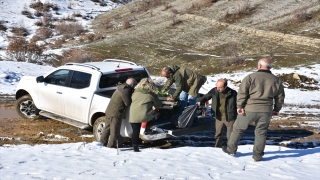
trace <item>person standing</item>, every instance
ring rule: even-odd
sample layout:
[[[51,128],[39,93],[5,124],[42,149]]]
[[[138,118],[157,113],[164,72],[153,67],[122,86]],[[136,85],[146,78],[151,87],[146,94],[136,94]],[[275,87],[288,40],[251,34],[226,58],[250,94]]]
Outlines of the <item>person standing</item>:
[[[237,92],[227,86],[227,80],[225,79],[219,79],[216,84],[216,87],[212,89],[206,94],[200,98],[198,100],[197,104],[199,105],[211,99],[212,99],[211,107],[212,111],[212,115],[215,119],[215,130],[216,128],[215,136],[216,142],[215,147],[217,147],[221,148],[222,146],[222,139],[223,141],[222,135],[224,126],[226,126],[227,130],[227,139],[229,140],[232,130],[233,124],[237,117],[237,108],[236,104]]]
[[[249,123],[255,122],[255,137],[254,142],[253,153],[252,158],[256,161],[261,161],[264,152],[266,140],[267,130],[269,126],[272,115],[279,115],[279,111],[280,111],[284,102],[285,95],[284,88],[280,79],[276,76],[272,74],[270,70],[272,67],[272,60],[268,58],[263,58],[258,61],[258,71],[247,76],[242,81],[238,91],[237,102],[237,108],[238,116],[233,126],[233,130],[230,138],[226,146],[222,148],[223,152],[227,153],[230,155],[235,156],[237,151],[238,143],[240,139],[242,134],[248,127]]]
[[[147,122],[152,120],[157,114],[157,108],[161,107],[162,103],[158,98],[156,94],[156,90],[157,90],[156,86],[152,81],[150,78],[143,78],[137,86],[132,96],[132,103],[130,107],[130,114],[129,121],[132,127],[133,131],[131,141],[132,139],[132,145],[134,149],[134,152],[138,152],[140,151],[138,146],[139,142],[139,137],[141,125],[142,122]]]
[[[125,83],[121,84],[118,85],[117,88],[113,94],[105,112],[106,116],[105,128],[102,132],[100,142],[105,146],[110,148],[114,148],[118,145],[116,143],[121,144],[122,136],[121,138],[120,131],[122,119],[122,117],[121,119],[122,114],[131,103],[132,102],[131,97],[137,82],[134,78],[128,78]]]
[[[166,100],[171,101],[175,101],[179,99],[180,101],[180,108],[182,109],[187,106],[188,101],[190,106],[191,105],[195,105],[196,104],[196,100],[199,90],[204,83],[206,82],[207,78],[189,69],[174,65],[171,67],[164,67],[161,72],[161,76],[166,77],[167,79],[166,83],[162,89],[162,91],[167,91],[174,82],[176,86],[176,89],[172,97],[170,97]]]

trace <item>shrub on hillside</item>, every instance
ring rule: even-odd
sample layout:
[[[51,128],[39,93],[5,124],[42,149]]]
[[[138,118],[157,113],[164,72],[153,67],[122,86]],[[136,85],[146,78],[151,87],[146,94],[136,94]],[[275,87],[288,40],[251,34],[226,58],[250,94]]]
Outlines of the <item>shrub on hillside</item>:
[[[102,23],[103,26],[107,29],[112,27],[113,26],[111,18],[108,18],[108,17],[104,19]]]
[[[81,13],[79,12],[75,12],[71,15],[74,17],[82,17]]]
[[[130,22],[131,22],[130,18],[126,17],[127,18],[123,18],[122,21],[122,29],[127,29],[133,26],[132,25]]]
[[[53,49],[54,48],[61,48],[64,43],[65,43],[66,39],[64,38],[60,38],[56,40],[55,41],[53,45],[51,45]]]
[[[53,30],[49,28],[42,27],[40,28],[36,31],[37,36],[38,36],[42,39],[46,39],[51,37],[53,33]]]
[[[213,1],[211,0],[201,0],[201,3],[203,7],[209,7],[213,5]]]
[[[222,47],[222,51],[223,51],[222,55],[223,59],[222,65],[224,66],[239,65],[244,63],[244,58],[239,56],[239,52],[240,44],[236,42],[230,42],[228,43]]]
[[[164,1],[166,2],[163,2],[164,9],[162,10],[164,11],[172,7],[171,3],[168,1]]]
[[[43,3],[39,0],[38,1],[34,1],[36,2],[31,3],[29,7],[35,9],[39,8],[42,9],[43,5]]]
[[[248,0],[245,1],[241,4],[239,4],[237,9],[235,13],[235,14],[240,15],[245,14],[243,15],[248,14],[250,14],[251,9],[252,11],[251,2]]]
[[[95,34],[89,33],[91,34],[86,34],[84,35],[84,39],[89,42],[93,42],[95,38]]]
[[[8,36],[9,43],[7,49],[7,54],[11,59],[15,61],[30,62],[34,63],[40,60],[43,52],[43,47],[37,45],[35,41],[33,41],[29,43],[26,39],[25,37],[17,36]]]
[[[8,54],[10,58],[15,61],[25,61],[25,56],[28,43],[26,39],[24,37],[18,36],[8,36],[9,43],[7,49],[7,56]]]
[[[65,21],[75,22],[77,20],[71,15],[72,16],[68,15],[67,17],[63,17],[62,20]]]
[[[177,18],[176,14],[172,14],[171,18],[172,16],[172,21],[171,26],[174,26],[178,24],[182,23],[182,20]]]
[[[59,6],[56,4],[52,4],[52,10],[54,11],[58,11],[59,10]]]
[[[31,19],[34,19],[34,17],[33,17],[31,12],[30,11],[25,9],[26,10],[24,10],[21,12],[23,16],[24,15]]]
[[[39,26],[43,26],[43,24],[42,20],[38,20],[40,21],[36,21],[34,24],[34,25]]]
[[[11,31],[13,33],[17,36],[27,36],[29,33],[27,29],[23,27],[13,27]]]
[[[39,17],[43,15],[43,11],[42,13],[41,8],[37,8],[35,13],[33,14],[37,17]]]
[[[74,62],[79,63],[90,62],[95,61],[95,58],[91,52],[79,49],[72,49],[64,52],[60,62],[61,62],[61,65],[65,64],[69,62]]]
[[[42,11],[45,12],[49,12],[51,7],[53,10],[54,5],[48,2],[46,2],[43,4]]]
[[[188,13],[192,13],[193,11],[197,11],[203,8],[212,6],[213,5],[213,1],[211,0],[199,0],[195,2],[192,2],[190,7],[187,10]]]
[[[52,21],[53,21],[52,16],[52,14],[50,13],[44,13],[44,15],[41,20],[43,24],[43,26],[50,27],[52,27],[53,26]]]
[[[85,30],[81,24],[77,23],[73,23],[61,22],[62,23],[58,23],[55,27],[55,29],[59,34],[68,36],[72,36],[76,35],[77,36],[84,32],[85,32]]]
[[[6,31],[7,29],[8,28],[4,25],[3,24],[3,23],[4,22],[0,21],[0,31]]]
[[[148,11],[148,10],[158,6],[163,5],[165,1],[163,0],[141,0],[140,4],[139,5],[138,9],[144,11]]]
[[[309,20],[312,18],[311,14],[308,14],[307,11],[307,7],[305,6],[300,8],[299,8],[294,11],[293,14],[293,21],[297,23],[301,23]]]
[[[37,42],[30,42],[27,47],[26,52],[26,57],[28,61],[28,62],[33,63],[37,63],[40,59],[41,61],[42,55],[44,48],[43,46],[39,46],[35,43]]]

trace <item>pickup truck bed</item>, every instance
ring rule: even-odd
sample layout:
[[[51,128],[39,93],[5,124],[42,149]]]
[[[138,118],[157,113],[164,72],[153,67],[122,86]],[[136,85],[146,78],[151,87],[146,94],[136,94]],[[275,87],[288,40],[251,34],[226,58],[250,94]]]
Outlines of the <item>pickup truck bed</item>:
[[[215,127],[215,119],[209,116],[198,116],[198,119],[194,121],[191,127],[183,129],[180,129],[173,126],[170,120],[166,119],[161,119],[149,122],[147,124],[145,132],[141,137],[144,141],[153,141],[155,140],[168,138],[178,136],[189,134],[205,130],[212,129]]]

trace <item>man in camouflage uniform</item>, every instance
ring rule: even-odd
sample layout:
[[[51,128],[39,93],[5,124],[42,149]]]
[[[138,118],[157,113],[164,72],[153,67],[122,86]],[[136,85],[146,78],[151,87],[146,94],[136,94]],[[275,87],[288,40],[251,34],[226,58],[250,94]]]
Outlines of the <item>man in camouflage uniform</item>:
[[[116,90],[113,94],[107,108],[105,113],[106,115],[106,119],[105,128],[102,132],[100,141],[105,146],[110,148],[112,147],[116,147],[117,145],[117,140],[119,145],[122,143],[122,138],[120,134],[120,130],[121,126],[122,118],[121,119],[122,114],[131,103],[132,102],[131,97],[137,82],[134,78],[130,78],[126,80],[126,83],[118,85]]]
[[[174,82],[176,86],[176,89],[172,97],[171,97],[166,100],[171,101],[180,100],[181,108],[187,107],[186,106],[189,101],[189,105],[194,105],[196,104],[196,100],[199,90],[204,83],[205,83],[207,78],[189,69],[174,65],[171,67],[164,67],[161,72],[162,76],[167,78],[167,81],[165,85],[162,90],[167,91]]]

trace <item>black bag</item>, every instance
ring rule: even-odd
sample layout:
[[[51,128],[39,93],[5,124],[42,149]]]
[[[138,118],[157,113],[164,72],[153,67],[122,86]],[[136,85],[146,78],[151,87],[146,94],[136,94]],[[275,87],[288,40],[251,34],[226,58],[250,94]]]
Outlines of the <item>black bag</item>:
[[[198,106],[196,105],[190,105],[192,106],[187,106],[184,110],[179,112],[172,117],[171,120],[172,124],[177,128],[179,128],[183,129],[191,127],[195,118],[196,111]]]

